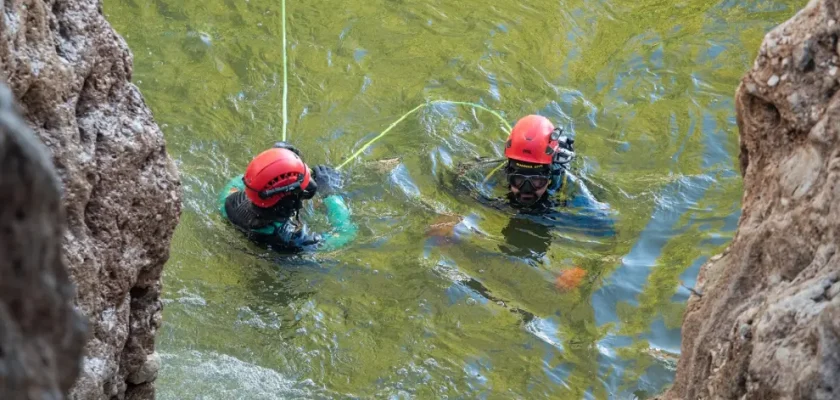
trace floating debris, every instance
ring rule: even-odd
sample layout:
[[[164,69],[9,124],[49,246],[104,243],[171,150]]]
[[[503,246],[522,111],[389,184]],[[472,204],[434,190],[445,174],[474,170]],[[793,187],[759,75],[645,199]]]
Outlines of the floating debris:
[[[426,236],[429,237],[450,238],[454,236],[455,232],[454,231],[456,225],[461,222],[461,217],[453,214],[444,214],[433,220],[426,230]]]
[[[379,173],[389,173],[400,164],[402,158],[396,157],[398,158],[394,158],[372,161],[366,162],[365,165],[370,167]]]
[[[679,354],[675,354],[665,350],[653,347],[649,347],[646,352],[650,356],[658,361],[662,366],[671,371],[675,371],[679,360]]]

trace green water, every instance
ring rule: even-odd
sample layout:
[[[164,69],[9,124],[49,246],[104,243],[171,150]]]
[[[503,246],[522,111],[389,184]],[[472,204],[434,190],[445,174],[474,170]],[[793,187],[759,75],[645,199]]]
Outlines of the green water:
[[[737,170],[738,145],[732,97],[739,78],[751,65],[763,34],[805,4],[805,0],[547,1],[288,0],[289,82],[289,137],[311,164],[337,164],[403,113],[426,100],[445,99],[476,102],[500,111],[510,123],[529,113],[545,114],[575,133],[579,157],[573,166],[595,195],[617,212],[616,237],[593,237],[564,226],[552,229],[479,204],[454,178],[457,163],[477,155],[497,155],[503,150],[501,124],[491,114],[437,104],[412,116],[348,167],[347,200],[361,229],[355,244],[334,253],[292,257],[274,256],[250,244],[221,220],[214,209],[218,189],[281,134],[282,62],[280,3],[275,0],[105,0],[105,14],[134,51],[135,77],[165,134],[170,154],[177,160],[184,184],[184,211],[165,273],[165,324],[157,341],[164,363],[157,385],[160,399],[389,398],[645,398],[663,389],[674,377],[672,354],[679,353],[679,327],[688,292],[679,282],[692,286],[700,264],[730,241],[737,222],[742,185]],[[554,287],[554,275],[575,265],[588,271],[580,287],[561,292]],[[456,228],[456,241],[425,234],[446,213],[466,217]],[[321,204],[308,205],[305,217],[315,229],[326,227]],[[397,167],[364,162],[401,156]]]

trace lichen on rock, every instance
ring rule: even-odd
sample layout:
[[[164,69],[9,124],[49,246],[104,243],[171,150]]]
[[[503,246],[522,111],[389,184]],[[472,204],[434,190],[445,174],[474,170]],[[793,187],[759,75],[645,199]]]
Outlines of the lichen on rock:
[[[741,147],[740,161],[744,182],[742,213],[734,240],[721,256],[714,258],[702,267],[697,281],[702,297],[693,296],[688,304],[682,330],[682,352],[674,385],[662,397],[668,399],[739,398],[769,399],[773,398],[836,399],[840,394],[840,258],[837,249],[840,230],[840,98],[837,71],[840,58],[840,0],[813,0],[791,19],[767,33],[753,67],[743,79],[736,93],[736,108]]]
[[[170,239],[180,216],[180,181],[173,162],[167,155],[163,136],[136,86],[131,83],[132,57],[126,43],[109,25],[102,14],[101,0],[8,0],[1,5],[4,18],[0,18],[0,70],[20,104],[24,119],[50,151],[62,185],[67,229],[62,240],[66,262],[73,282],[77,285],[76,306],[90,321],[90,339],[86,346],[82,372],[69,397],[78,399],[131,398],[153,398],[153,376],[148,361],[154,354],[154,338],[161,321],[160,282],[162,268],[169,256]]]

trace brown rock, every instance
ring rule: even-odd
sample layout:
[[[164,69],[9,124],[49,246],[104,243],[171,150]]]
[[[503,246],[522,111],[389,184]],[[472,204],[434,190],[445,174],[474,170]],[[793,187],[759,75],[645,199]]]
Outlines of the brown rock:
[[[77,285],[76,305],[90,320],[92,335],[86,347],[83,372],[69,397],[81,399],[128,398],[153,397],[152,383],[130,384],[129,377],[138,375],[154,352],[154,336],[160,321],[160,272],[169,255],[169,243],[180,213],[180,182],[173,164],[166,153],[163,137],[137,88],[131,83],[132,57],[123,39],[115,33],[102,15],[101,2],[96,0],[7,0],[2,5],[4,18],[0,18],[0,70],[20,103],[25,120],[50,150],[63,185],[67,227],[63,242],[66,259],[72,279]]]
[[[0,85],[0,399],[36,399],[59,398],[70,388],[78,375],[85,337],[86,327],[83,317],[73,310],[72,302],[74,291],[61,255],[61,242],[64,230],[64,215],[61,205],[60,183],[46,149],[14,111],[12,95],[5,85]]]
[[[837,79],[827,79],[836,68],[840,7],[839,0],[813,0],[793,18],[768,33],[752,70],[745,76],[735,95],[741,146],[741,168],[744,179],[743,211],[735,238],[724,255],[702,266],[697,283],[703,297],[692,297],[687,306],[682,333],[682,352],[674,385],[662,397],[666,399],[840,399],[840,288],[840,255],[837,250],[840,228],[840,100]],[[767,81],[771,76],[787,76],[781,80]]]

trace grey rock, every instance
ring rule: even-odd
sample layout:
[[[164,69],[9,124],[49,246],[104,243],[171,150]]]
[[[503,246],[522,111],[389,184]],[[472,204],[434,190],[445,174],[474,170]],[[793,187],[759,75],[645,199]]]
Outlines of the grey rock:
[[[840,299],[836,299],[822,314],[817,329],[818,339],[820,344],[817,353],[820,365],[819,374],[814,386],[816,399],[821,400],[836,399],[840,382],[840,352],[836,351],[840,348]]]
[[[807,39],[794,49],[793,57],[796,61],[796,67],[799,72],[808,72],[814,68],[814,56],[812,48],[814,47],[814,43],[813,39]]]
[[[166,152],[163,136],[136,86],[131,83],[132,56],[125,42],[111,27],[102,14],[102,3],[97,0],[52,0],[46,1],[8,0],[2,4],[5,19],[0,19],[0,70],[19,103],[24,119],[49,150],[62,185],[67,229],[63,235],[64,258],[77,289],[74,301],[77,309],[90,319],[91,336],[86,346],[82,371],[69,396],[75,399],[154,398],[153,384],[131,385],[127,378],[143,368],[149,355],[154,353],[154,338],[160,322],[161,271],[169,256],[169,244],[180,215],[180,181],[173,163]]]
[[[0,85],[0,399],[59,399],[69,389],[78,375],[87,326],[82,316],[72,308],[74,290],[62,257],[61,242],[65,228],[59,180],[46,149],[14,110],[12,94],[5,85]]]
[[[834,284],[833,286],[829,288],[826,295],[827,299],[831,300],[840,297],[840,284]]]
[[[160,356],[156,352],[147,356],[146,361],[141,368],[128,377],[128,382],[134,385],[138,385],[154,381],[160,368]]]

